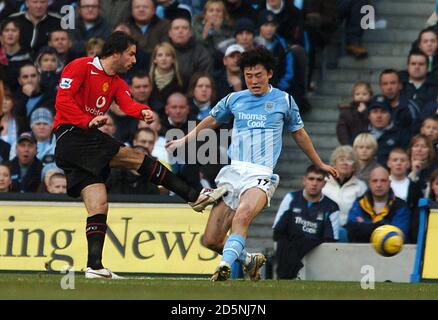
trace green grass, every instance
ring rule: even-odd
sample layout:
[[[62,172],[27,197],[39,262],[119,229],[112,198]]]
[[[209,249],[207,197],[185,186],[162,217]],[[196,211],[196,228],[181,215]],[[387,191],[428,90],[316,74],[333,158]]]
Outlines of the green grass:
[[[74,290],[62,290],[60,284],[62,275],[40,274],[0,274],[0,299],[149,299],[188,300],[192,299],[203,300],[222,299],[226,300],[233,299],[267,300],[306,299],[438,299],[438,284],[432,283],[410,284],[382,283],[376,283],[374,290],[362,290],[359,283],[347,282],[288,281],[264,280],[255,283],[249,281],[237,280],[218,283],[212,283],[206,279],[145,278],[133,278],[122,280],[86,280],[82,273],[75,276]]]

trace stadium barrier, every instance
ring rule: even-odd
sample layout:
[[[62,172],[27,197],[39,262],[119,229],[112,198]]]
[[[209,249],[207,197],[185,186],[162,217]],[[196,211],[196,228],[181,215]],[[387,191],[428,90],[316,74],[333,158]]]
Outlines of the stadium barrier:
[[[190,207],[174,197],[142,197],[136,198],[129,197],[112,197],[111,201],[141,201],[141,203],[110,202],[107,236],[102,261],[115,272],[154,275],[210,276],[220,260],[219,256],[201,245],[201,240],[209,212],[201,214],[194,212]],[[86,210],[81,202],[73,202],[68,197],[44,195],[45,199],[53,202],[35,201],[35,195],[22,195],[14,197],[22,201],[10,201],[14,196],[10,195],[0,198],[0,271],[59,271],[72,266],[76,272],[83,270],[86,265],[87,244],[85,234]]]

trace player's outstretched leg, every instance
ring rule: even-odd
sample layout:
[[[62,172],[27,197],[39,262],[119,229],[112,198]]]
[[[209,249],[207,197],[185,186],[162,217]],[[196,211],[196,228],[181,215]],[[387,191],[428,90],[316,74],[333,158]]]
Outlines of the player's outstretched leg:
[[[149,181],[157,185],[161,185],[174,192],[188,202],[188,203],[196,212],[201,212],[208,206],[217,203],[227,191],[226,187],[221,187],[214,189],[205,188],[198,190],[190,186],[186,182],[175,175],[158,161],[147,156],[145,156],[143,162],[137,171],[143,176],[147,177]]]
[[[89,215],[87,219],[86,231],[86,235],[88,247],[88,252],[87,267],[85,273],[85,277],[89,279],[94,279],[98,278],[103,279],[118,279],[122,278],[103,266],[102,261],[102,255],[107,227],[107,196],[105,186],[104,184],[99,183],[90,185],[82,190],[82,196]]]

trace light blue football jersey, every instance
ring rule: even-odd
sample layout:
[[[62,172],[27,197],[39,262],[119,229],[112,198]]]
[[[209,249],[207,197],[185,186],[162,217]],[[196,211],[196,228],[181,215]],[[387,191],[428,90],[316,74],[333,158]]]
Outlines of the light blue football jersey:
[[[248,90],[232,93],[225,97],[211,110],[210,114],[214,119],[220,123],[228,122],[234,115],[234,123],[232,135],[232,141],[227,152],[231,160],[235,160],[252,163],[272,168],[274,168],[280,155],[282,147],[282,133],[284,125],[289,132],[294,132],[304,127],[297,105],[291,96],[287,93],[271,86],[269,91],[262,96],[258,96],[254,95]]]

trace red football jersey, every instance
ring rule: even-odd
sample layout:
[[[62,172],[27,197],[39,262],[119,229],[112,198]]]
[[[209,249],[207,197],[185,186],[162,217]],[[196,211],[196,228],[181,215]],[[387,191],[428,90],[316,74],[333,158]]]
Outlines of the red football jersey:
[[[95,117],[99,115],[104,115],[115,99],[116,102],[122,111],[128,115],[141,120],[144,119],[140,111],[150,109],[150,107],[136,102],[132,99],[127,83],[117,75],[113,76],[107,75],[103,69],[98,57],[94,58],[86,57],[74,60],[65,67],[62,72],[56,99],[56,113],[53,127],[56,128],[62,124],[72,124],[82,128],[88,128],[88,123]]]

